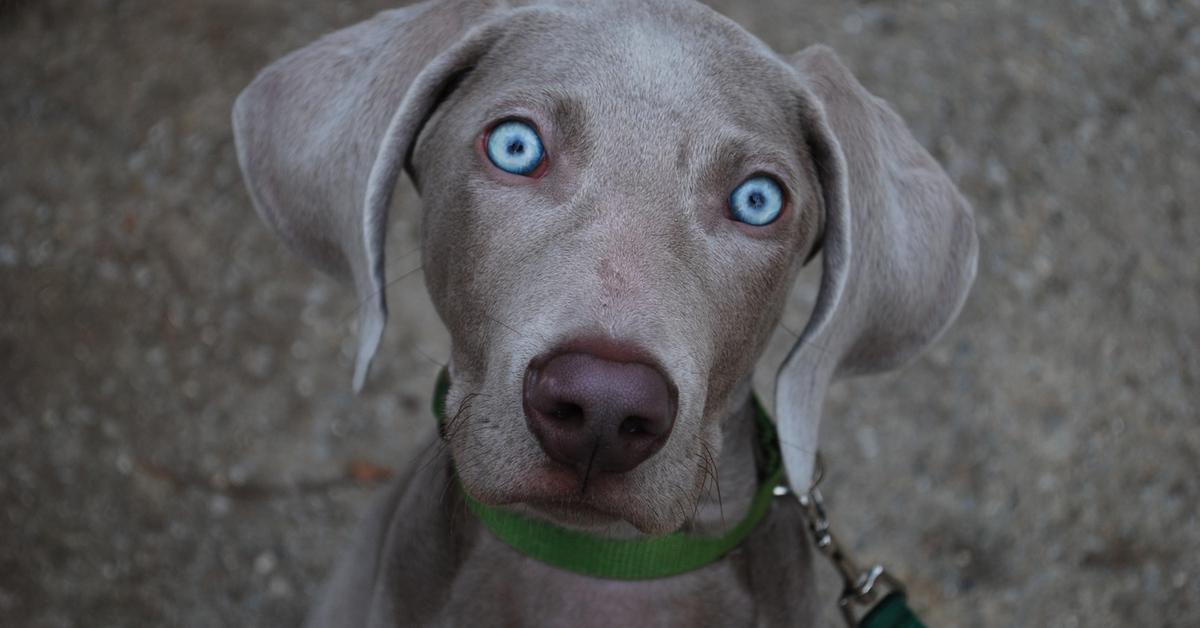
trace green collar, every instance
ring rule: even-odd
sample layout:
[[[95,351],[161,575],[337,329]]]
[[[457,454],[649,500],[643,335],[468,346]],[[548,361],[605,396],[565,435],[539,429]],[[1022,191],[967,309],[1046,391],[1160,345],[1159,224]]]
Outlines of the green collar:
[[[672,576],[694,570],[716,561],[741,544],[769,511],[774,489],[780,482],[784,470],[774,426],[756,396],[754,400],[758,430],[759,458],[763,467],[760,471],[760,484],[747,513],[735,527],[720,537],[704,537],[678,532],[659,537],[631,539],[610,539],[560,527],[548,522],[532,519],[495,507],[483,504],[461,491],[470,509],[494,535],[525,555],[565,570],[596,577],[621,580],[641,580]],[[433,412],[440,422],[445,420],[445,399],[450,385],[448,373],[444,369],[439,376],[433,402]]]

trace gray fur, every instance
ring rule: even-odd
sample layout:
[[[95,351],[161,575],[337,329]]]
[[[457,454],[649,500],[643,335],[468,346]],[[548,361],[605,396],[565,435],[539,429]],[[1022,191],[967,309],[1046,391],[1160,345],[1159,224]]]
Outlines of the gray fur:
[[[889,107],[868,93],[826,47],[811,47],[786,60],[707,7],[683,0],[499,2],[426,2],[389,12],[323,38],[267,67],[242,94],[233,111],[239,158],[257,209],[286,242],[320,267],[353,280],[362,308],[355,387],[362,386],[385,322],[383,243],[392,189],[406,167],[423,197],[424,272],[435,306],[452,335],[450,408],[463,411],[447,434],[448,452],[411,470],[372,511],[310,620],[312,626],[598,625],[793,626],[812,620],[812,583],[802,521],[793,503],[779,503],[743,548],[707,569],[644,583],[609,582],[555,571],[503,547],[463,511],[453,467],[466,491],[486,502],[614,537],[665,533],[683,526],[716,534],[741,517],[755,488],[748,377],[776,323],[796,272],[819,245],[825,270],[813,317],[779,374],[776,410],[792,485],[808,485],[824,389],[836,377],[895,368],[932,342],[956,315],[975,273],[976,244],[970,207]],[[606,514],[561,520],[526,503],[559,497],[537,479],[551,464],[524,425],[520,383],[530,358],[580,337],[616,339],[648,351],[677,386],[679,411],[672,435],[662,450],[635,470],[589,485],[589,501]],[[546,176],[534,182],[499,175],[478,151],[477,141],[487,124],[514,114],[537,123],[551,159]],[[759,229],[735,224],[721,213],[731,188],[759,171],[783,181],[791,206],[777,222]],[[716,458],[724,503],[705,487],[705,459]]]

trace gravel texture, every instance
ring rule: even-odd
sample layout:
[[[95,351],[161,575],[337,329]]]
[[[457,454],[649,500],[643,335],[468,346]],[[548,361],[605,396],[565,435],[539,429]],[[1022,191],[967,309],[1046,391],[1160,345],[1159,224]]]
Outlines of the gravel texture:
[[[349,289],[307,268],[272,238],[253,213],[237,170],[229,123],[231,100],[259,68],[288,51],[383,8],[384,3],[319,0],[8,0],[0,5],[0,382],[0,626],[294,625],[386,470],[404,464],[433,425],[425,406],[449,341],[424,293],[415,247],[413,213],[395,212],[390,251],[392,320],[368,391],[350,394],[354,299]],[[901,572],[931,626],[1200,626],[1200,428],[1197,423],[1200,352],[1200,2],[1191,1],[721,2],[719,8],[782,51],[829,42],[871,90],[892,102],[975,204],[982,247],[978,282],[958,322],[928,355],[898,374],[840,384],[832,392],[822,433],[829,469],[827,492],[836,527],[852,548]],[[786,326],[802,328],[812,293],[810,275],[796,292]],[[764,392],[791,336],[781,331],[759,377]],[[833,571],[822,567],[830,597]]]

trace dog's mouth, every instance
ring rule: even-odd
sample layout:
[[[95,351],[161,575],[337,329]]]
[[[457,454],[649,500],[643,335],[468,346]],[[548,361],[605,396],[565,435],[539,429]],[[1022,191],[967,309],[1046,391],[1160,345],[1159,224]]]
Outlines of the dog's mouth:
[[[606,536],[627,534],[635,531],[642,534],[662,534],[661,525],[637,513],[630,512],[628,508],[611,500],[585,496],[578,496],[560,499],[529,499],[514,505],[516,510],[527,516],[547,521],[562,527]]]
[[[589,476],[585,482],[580,479],[574,470],[554,462],[547,462],[534,471],[525,476],[525,480],[504,495],[493,495],[479,501],[505,507],[525,516],[548,521],[563,527],[605,535],[627,533],[662,534],[673,531],[665,527],[670,524],[655,516],[655,509],[648,507],[645,499],[639,499],[642,490],[626,474],[597,472]]]

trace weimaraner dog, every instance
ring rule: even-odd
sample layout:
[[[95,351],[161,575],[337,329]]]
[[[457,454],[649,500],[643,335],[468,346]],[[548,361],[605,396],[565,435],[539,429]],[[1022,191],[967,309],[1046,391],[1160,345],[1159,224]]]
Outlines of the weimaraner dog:
[[[310,615],[310,626],[804,626],[815,622],[809,540],[795,500],[777,500],[743,543],[718,561],[676,576],[634,581],[587,576],[545,564],[504,544],[462,506],[466,499],[603,538],[638,538],[675,532],[717,536],[747,512],[758,487],[751,372],[775,326],[798,270],[818,252],[823,274],[811,319],[778,373],[774,410],[790,485],[804,488],[811,481],[823,393],[834,378],[896,368],[928,346],[956,316],[975,275],[977,245],[971,207],[888,105],[866,91],[830,49],[816,45],[782,57],[729,19],[688,0],[430,1],[389,11],[327,36],[267,67],[240,96],[233,111],[238,155],[254,204],[269,226],[298,253],[329,272],[352,279],[361,304],[355,386],[361,389],[386,323],[384,241],[393,189],[404,170],[423,199],[423,270],[432,299],[452,338],[444,454],[401,475],[371,511]],[[718,474],[720,497],[707,481]]]

